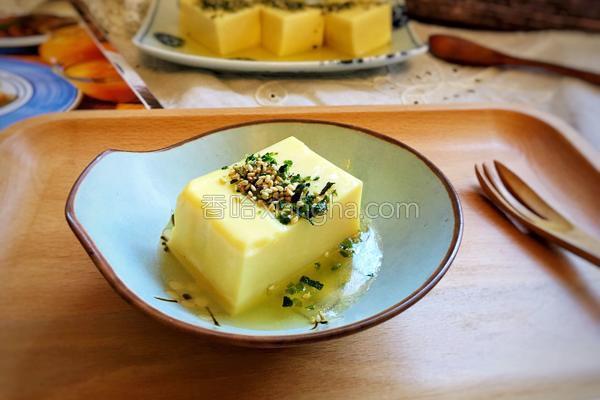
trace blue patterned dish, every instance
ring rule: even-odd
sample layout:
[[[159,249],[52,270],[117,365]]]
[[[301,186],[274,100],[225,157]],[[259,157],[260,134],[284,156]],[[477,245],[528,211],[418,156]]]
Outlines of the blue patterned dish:
[[[0,91],[12,97],[12,101],[0,108],[0,130],[13,123],[23,119],[46,113],[67,111],[77,106],[81,97],[79,91],[68,81],[54,73],[51,68],[42,64],[1,57],[0,62]]]

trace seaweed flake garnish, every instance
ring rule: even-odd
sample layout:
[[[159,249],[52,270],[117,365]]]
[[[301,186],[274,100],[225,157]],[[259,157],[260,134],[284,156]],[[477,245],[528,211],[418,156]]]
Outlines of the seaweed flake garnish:
[[[286,296],[284,296],[282,302],[282,307],[291,307],[293,305],[293,301],[290,297]]]
[[[218,322],[210,308],[207,306],[205,306],[205,308],[209,314],[212,319],[213,324],[217,326],[221,326],[219,322]]]
[[[333,182],[327,182],[325,186],[323,188],[319,194],[321,196],[325,195],[327,192],[334,184]]]
[[[324,286],[324,284],[316,280],[314,280],[308,277],[303,275],[300,279],[300,283],[301,282],[318,290],[321,290]]]
[[[178,303],[178,300],[165,298],[156,296],[154,296],[154,298],[161,301],[170,302]]]

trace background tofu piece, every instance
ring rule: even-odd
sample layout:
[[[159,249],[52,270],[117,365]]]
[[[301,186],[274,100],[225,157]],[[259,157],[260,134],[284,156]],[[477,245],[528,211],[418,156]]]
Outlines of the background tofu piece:
[[[353,56],[361,56],[390,42],[391,38],[392,22],[391,7],[389,3],[378,5],[358,5],[351,8],[339,11],[333,11],[326,14],[325,19],[325,44],[333,49],[347,54]]]
[[[261,39],[260,6],[253,6],[230,12],[207,10],[201,9],[195,0],[180,0],[180,20],[182,30],[193,39],[219,55],[227,55],[242,50],[259,46]]]
[[[175,224],[169,244],[169,249],[193,275],[200,278],[211,286],[222,301],[223,308],[231,314],[242,312],[258,302],[264,296],[269,285],[290,278],[328,250],[335,248],[342,241],[360,230],[360,220],[342,212],[335,212],[322,224],[312,225],[304,219],[293,225],[284,225],[265,211],[247,215],[243,218],[232,216],[231,210],[235,208],[235,193],[231,185],[220,181],[227,171],[218,170],[190,181],[179,196],[175,212]],[[363,182],[316,154],[296,138],[290,137],[259,152],[278,152],[277,159],[280,163],[287,159],[293,160],[293,171],[302,175],[319,176],[320,180],[312,182],[311,188],[318,193],[328,181],[334,182],[337,193],[333,203],[343,207],[360,209]],[[223,211],[219,216],[206,211],[218,212]],[[209,201],[222,202],[210,205]]]
[[[300,10],[291,11],[269,6],[265,6],[262,10],[261,20],[262,24],[262,47],[279,56],[284,56],[291,55],[307,51],[322,46],[324,30],[324,19],[321,10],[308,8]]]

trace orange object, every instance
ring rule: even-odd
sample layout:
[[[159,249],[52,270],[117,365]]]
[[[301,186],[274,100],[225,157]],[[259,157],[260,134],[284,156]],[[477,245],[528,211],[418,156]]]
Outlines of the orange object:
[[[121,103],[128,103],[133,102],[137,99],[135,95],[111,64],[106,59],[98,59],[94,60],[81,62],[64,69],[64,73],[65,77],[85,94],[96,99]]]
[[[115,109],[122,110],[130,110],[145,109],[144,105],[140,103],[122,103],[116,105]]]
[[[42,60],[50,64],[59,64],[65,67],[84,61],[94,59],[100,59],[104,57],[100,50],[82,27],[78,26],[71,26],[55,30],[47,41],[40,45],[39,52]]]

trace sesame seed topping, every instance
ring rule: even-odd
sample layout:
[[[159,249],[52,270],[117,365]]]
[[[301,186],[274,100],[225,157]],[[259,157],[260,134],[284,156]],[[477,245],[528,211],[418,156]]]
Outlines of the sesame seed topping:
[[[280,165],[275,158],[276,153],[249,154],[243,162],[232,166],[228,174],[231,184],[235,184],[238,192],[257,202],[258,206],[266,208],[275,215],[282,224],[296,224],[301,217],[312,223],[312,218],[325,214],[332,200],[332,196],[322,196],[335,184],[329,181],[320,192],[310,192],[311,181],[318,180],[318,177],[303,177],[299,174],[294,174],[289,170],[294,163],[290,160],[286,160]]]

